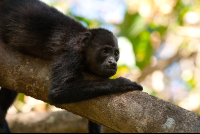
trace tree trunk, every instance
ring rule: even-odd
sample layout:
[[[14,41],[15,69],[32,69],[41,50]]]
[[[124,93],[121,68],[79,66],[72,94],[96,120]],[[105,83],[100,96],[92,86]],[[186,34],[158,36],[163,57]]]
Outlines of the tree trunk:
[[[157,132],[161,133],[172,132],[178,133],[183,132],[200,132],[200,115],[184,109],[170,103],[162,100],[143,92],[137,91],[131,92],[112,95],[104,96],[89,100],[76,103],[67,104],[63,105],[56,105],[56,106],[67,110],[71,112],[87,118],[94,122],[104,125],[110,128],[119,132],[139,132],[146,133]],[[33,57],[14,51],[10,48],[3,46],[5,45],[0,41],[0,86],[19,92],[21,92],[27,95],[43,101],[48,102],[47,96],[49,89],[51,81],[51,72],[49,68],[50,62],[45,60]]]

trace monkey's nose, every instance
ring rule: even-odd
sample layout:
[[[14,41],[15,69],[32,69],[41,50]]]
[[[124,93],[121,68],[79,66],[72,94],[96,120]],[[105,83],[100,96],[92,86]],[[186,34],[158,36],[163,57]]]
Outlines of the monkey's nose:
[[[109,63],[111,67],[115,68],[117,65],[117,63],[115,59],[113,58],[115,57],[110,57],[108,61],[108,63]]]
[[[111,67],[116,67],[117,65],[118,64],[114,61],[113,63],[113,61],[109,61]]]

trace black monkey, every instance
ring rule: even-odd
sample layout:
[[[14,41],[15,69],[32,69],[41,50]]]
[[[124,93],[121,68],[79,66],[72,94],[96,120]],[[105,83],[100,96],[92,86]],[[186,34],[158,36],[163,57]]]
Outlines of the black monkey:
[[[0,31],[1,37],[6,46],[18,51],[26,55],[30,55],[52,61],[52,82],[48,97],[51,104],[61,104],[81,101],[94,98],[99,96],[135,90],[142,90],[142,87],[138,84],[122,77],[115,79],[109,79],[109,77],[114,75],[117,70],[117,62],[119,58],[119,51],[116,37],[109,31],[101,28],[95,29],[87,29],[80,23],[72,18],[61,13],[55,9],[37,0],[0,0]],[[0,93],[6,94],[4,96],[0,95],[0,107],[4,110],[3,114],[0,110],[0,117],[2,117],[0,124],[0,129],[6,130],[9,132],[5,118],[5,114],[12,101],[14,100],[16,93],[3,88]],[[89,132],[101,132],[101,126],[89,121]],[[4,99],[9,102],[3,102]],[[5,107],[6,108],[2,108],[4,103]]]

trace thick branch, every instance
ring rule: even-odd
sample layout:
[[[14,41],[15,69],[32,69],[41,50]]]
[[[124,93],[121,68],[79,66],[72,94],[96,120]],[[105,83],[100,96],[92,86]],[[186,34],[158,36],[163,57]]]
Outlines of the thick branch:
[[[162,100],[143,92],[135,91],[131,92],[106,96],[100,97],[86,101],[81,102],[62,105],[56,105],[71,112],[87,118],[95,122],[106,126],[114,130],[121,132],[186,132],[200,132],[200,115],[189,111]],[[47,96],[51,81],[50,78],[51,73],[48,66],[49,66],[50,62],[25,55],[10,50],[3,47],[3,43],[0,42],[0,86],[19,92],[25,93],[26,95],[48,102]]]

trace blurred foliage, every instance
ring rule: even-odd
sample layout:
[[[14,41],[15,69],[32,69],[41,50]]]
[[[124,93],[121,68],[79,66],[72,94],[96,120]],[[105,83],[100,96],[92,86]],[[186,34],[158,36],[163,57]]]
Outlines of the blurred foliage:
[[[131,42],[133,44],[134,52],[136,56],[136,65],[141,69],[142,69],[147,65],[149,64],[151,55],[152,55],[152,48],[150,44],[150,34],[151,32],[149,26],[142,17],[138,14],[129,14],[127,11],[125,17],[125,18],[123,23],[119,25],[120,31],[119,35],[127,37]]]
[[[125,65],[120,65],[117,74],[111,78],[114,78],[122,76],[138,82],[144,87],[144,92],[148,92],[150,94],[158,97],[192,111],[200,113],[200,45],[199,47],[200,39],[200,0],[126,0],[125,4],[127,7],[123,22],[122,23],[110,22],[109,25],[113,25],[114,29],[113,31],[117,37],[125,37],[131,42],[135,59],[135,65],[132,69]],[[75,16],[71,11],[70,3],[75,3],[78,1],[72,0],[67,1],[61,0],[55,0],[52,2],[47,3],[52,5],[78,20],[86,26],[92,28],[100,27],[109,24],[96,19],[88,19],[84,16]],[[18,96],[18,101],[25,103],[22,93]],[[45,109],[43,105],[43,110],[48,110],[50,107],[45,105]]]

